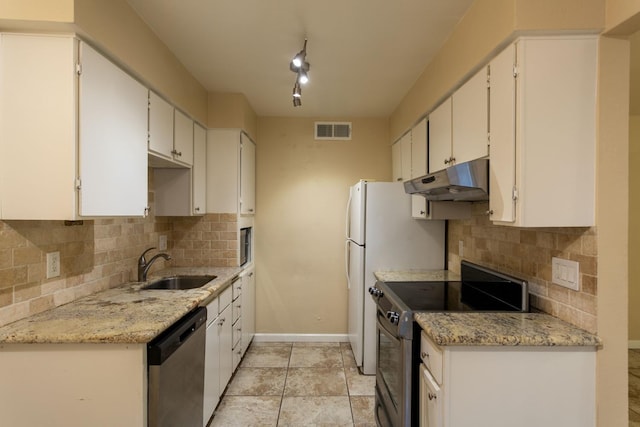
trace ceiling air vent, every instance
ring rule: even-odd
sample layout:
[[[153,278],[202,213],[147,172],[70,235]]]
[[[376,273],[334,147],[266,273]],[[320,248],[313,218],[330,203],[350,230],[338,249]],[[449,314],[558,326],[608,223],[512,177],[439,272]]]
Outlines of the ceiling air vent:
[[[351,122],[315,122],[315,140],[351,140]]]

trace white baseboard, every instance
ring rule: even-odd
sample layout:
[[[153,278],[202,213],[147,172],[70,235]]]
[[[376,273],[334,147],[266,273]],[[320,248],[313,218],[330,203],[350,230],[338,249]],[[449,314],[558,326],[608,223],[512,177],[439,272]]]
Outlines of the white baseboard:
[[[255,333],[253,340],[255,342],[348,342],[348,335],[344,334],[275,334]]]
[[[628,343],[628,348],[631,349],[640,349],[640,340],[629,340]]]

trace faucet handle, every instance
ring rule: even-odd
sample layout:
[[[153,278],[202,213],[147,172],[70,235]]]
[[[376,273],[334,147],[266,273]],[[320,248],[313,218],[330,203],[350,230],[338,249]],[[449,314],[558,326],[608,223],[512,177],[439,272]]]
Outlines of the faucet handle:
[[[150,251],[156,249],[155,247],[150,247],[143,252],[139,258],[139,262],[147,264],[146,263],[145,254]]]

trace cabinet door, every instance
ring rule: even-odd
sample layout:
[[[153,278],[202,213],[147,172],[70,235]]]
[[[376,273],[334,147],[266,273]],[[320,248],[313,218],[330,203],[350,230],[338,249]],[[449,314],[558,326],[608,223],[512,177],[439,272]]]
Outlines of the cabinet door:
[[[441,170],[448,166],[452,155],[451,149],[452,139],[452,103],[451,98],[449,98],[433,111],[429,116],[429,129],[428,162],[429,168],[428,172],[431,173]]]
[[[488,155],[488,101],[487,68],[485,66],[452,95],[452,153],[456,163],[462,163]]]
[[[490,172],[489,181],[490,190],[489,199],[490,219],[494,221],[509,222],[515,222],[515,202],[513,196],[516,177],[516,153],[515,126],[516,84],[514,75],[515,55],[515,46],[511,45],[490,62],[490,117],[491,149],[489,167]]]
[[[399,181],[403,181],[402,172],[402,152],[401,145],[400,141],[396,141],[391,147],[392,151],[392,181],[395,182]]]
[[[402,169],[402,175],[403,181],[409,180],[411,177],[412,157],[412,153],[411,132],[407,132],[400,140],[401,147]]]
[[[193,209],[193,215],[203,215],[206,210],[206,143],[206,130],[202,127],[196,124],[194,127],[194,154],[192,172]]]
[[[173,156],[174,160],[178,161],[187,165],[193,165],[193,147],[194,123],[190,118],[178,110],[174,110],[174,145]]]
[[[245,353],[255,333],[255,269],[252,267],[247,269],[242,276],[242,286],[243,292],[242,296],[243,300],[242,315],[242,337],[241,341],[242,345],[242,354]]]
[[[233,370],[232,347],[232,306],[228,305],[219,315],[218,329],[219,341],[219,379],[220,391],[224,390],[231,377]]]
[[[81,70],[79,92],[79,139],[80,215],[85,216],[142,216],[146,214],[147,200],[147,134],[148,92],[146,88],[85,43],[80,43]]]
[[[173,142],[174,132],[174,107],[152,91],[149,91],[149,143],[148,148],[151,152],[159,155],[167,159],[172,159]]]
[[[241,179],[240,194],[240,210],[241,214],[246,214],[251,215],[255,213],[255,144],[242,132],[241,138],[240,181]]]
[[[77,76],[75,72],[77,41],[71,36],[41,36],[14,34],[2,34],[0,40],[0,121],[0,193],[3,199],[0,218],[22,220],[54,220],[75,219],[77,213],[75,208],[76,194],[74,183],[76,176],[76,128]]]
[[[220,346],[219,341],[219,336],[218,332],[220,319],[216,317],[207,327],[206,332],[205,359],[204,388],[203,413],[203,427],[207,425],[209,420],[213,414],[221,393],[219,374],[220,355],[219,350]]]
[[[442,400],[444,396],[440,388],[424,364],[420,364],[420,406],[419,411],[420,427],[443,427],[443,404]]]
[[[411,130],[411,178],[423,177],[427,172],[427,120],[423,119]],[[428,202],[423,196],[417,195],[411,195],[412,217],[419,219],[426,219],[428,211],[427,206]]]

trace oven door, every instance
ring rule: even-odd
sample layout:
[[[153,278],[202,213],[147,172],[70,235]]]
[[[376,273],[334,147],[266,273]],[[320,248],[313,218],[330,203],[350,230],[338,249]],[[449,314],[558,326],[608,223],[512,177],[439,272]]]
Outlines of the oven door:
[[[381,310],[377,310],[377,359],[376,382],[376,399],[381,400],[375,404],[384,408],[384,412],[391,421],[393,426],[411,426],[411,387],[412,383],[411,372],[411,340],[407,340],[397,336],[395,331],[396,327],[389,321]],[[378,426],[386,426],[385,421],[377,417]]]

